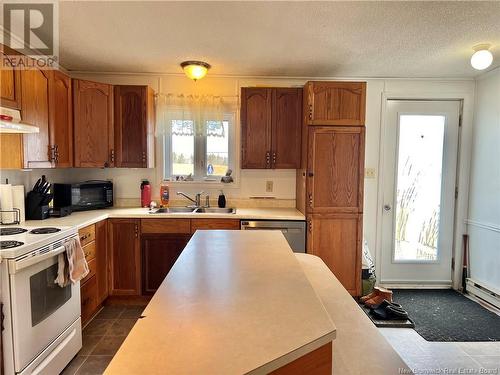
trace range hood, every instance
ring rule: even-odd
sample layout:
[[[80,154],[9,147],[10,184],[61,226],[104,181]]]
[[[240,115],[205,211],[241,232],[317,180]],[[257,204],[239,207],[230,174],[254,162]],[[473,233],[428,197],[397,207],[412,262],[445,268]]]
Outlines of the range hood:
[[[20,111],[4,107],[0,107],[0,133],[12,133],[16,134],[31,133],[39,133],[39,128],[30,124],[25,123],[21,121]]]

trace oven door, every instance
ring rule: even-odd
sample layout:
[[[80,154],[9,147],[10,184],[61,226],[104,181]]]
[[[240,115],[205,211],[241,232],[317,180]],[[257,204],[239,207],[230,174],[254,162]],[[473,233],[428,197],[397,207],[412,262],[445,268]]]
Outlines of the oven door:
[[[53,282],[57,278],[58,262],[58,253],[64,252],[64,246],[52,250],[48,253],[27,259],[9,261],[13,338],[15,371],[19,372],[23,369],[38,355],[80,317],[80,282],[62,288]]]

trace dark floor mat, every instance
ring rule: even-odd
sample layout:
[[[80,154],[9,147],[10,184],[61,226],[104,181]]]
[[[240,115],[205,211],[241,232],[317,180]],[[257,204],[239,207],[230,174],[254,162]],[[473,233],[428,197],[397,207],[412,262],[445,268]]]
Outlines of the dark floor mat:
[[[393,301],[402,305],[415,324],[415,329],[426,341],[466,342],[487,341],[500,341],[500,316],[488,310],[454,290],[393,290]]]
[[[376,327],[383,328],[414,328],[414,324],[410,319],[398,320],[384,320],[378,319],[371,314],[370,313],[371,309],[367,307],[362,304],[359,304],[362,309],[367,315],[374,324]]]

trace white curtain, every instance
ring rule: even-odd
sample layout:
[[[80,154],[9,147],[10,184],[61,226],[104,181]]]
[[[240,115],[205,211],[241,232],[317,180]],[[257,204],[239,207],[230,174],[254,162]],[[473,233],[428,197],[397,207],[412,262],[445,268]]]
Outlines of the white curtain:
[[[179,135],[214,136],[225,137],[224,128],[222,122],[228,114],[236,112],[236,103],[232,100],[219,96],[209,95],[159,94],[156,99],[157,123],[157,136],[161,136],[171,134]]]

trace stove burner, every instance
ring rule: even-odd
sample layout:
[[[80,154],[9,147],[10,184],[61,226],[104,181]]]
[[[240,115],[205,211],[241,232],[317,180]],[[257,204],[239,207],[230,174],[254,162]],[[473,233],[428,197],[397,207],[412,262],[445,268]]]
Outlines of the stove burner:
[[[62,229],[51,227],[43,227],[41,228],[37,228],[30,231],[31,234],[48,234],[55,233],[61,230]]]
[[[22,245],[25,243],[18,241],[0,241],[0,249],[8,249],[17,247]]]
[[[21,228],[15,227],[17,228],[0,228],[0,235],[5,236],[10,235],[14,235],[23,233],[27,231],[27,229]]]

